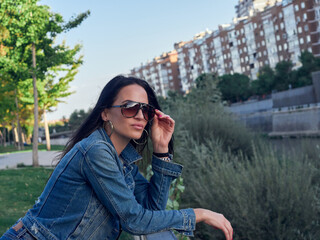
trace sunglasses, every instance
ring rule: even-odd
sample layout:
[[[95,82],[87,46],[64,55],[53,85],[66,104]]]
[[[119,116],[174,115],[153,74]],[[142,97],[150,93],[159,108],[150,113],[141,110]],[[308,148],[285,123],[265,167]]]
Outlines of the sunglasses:
[[[148,104],[144,103],[129,101],[124,104],[120,105],[115,105],[110,107],[117,107],[121,108],[121,112],[123,116],[127,118],[131,118],[135,117],[138,113],[141,108],[145,120],[147,121],[151,121],[154,118],[155,114],[155,108],[152,106]]]

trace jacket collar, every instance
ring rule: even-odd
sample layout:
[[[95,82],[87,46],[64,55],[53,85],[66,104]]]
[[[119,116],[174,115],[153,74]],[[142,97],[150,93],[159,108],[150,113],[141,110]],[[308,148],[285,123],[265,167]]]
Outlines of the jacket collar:
[[[123,160],[128,164],[130,164],[137,161],[142,159],[142,157],[138,154],[136,150],[131,143],[128,143],[128,144],[123,150],[120,155]],[[114,149],[114,146],[106,132],[105,129],[101,128],[100,128],[98,129],[100,133],[104,139],[105,140],[110,144],[111,144]]]

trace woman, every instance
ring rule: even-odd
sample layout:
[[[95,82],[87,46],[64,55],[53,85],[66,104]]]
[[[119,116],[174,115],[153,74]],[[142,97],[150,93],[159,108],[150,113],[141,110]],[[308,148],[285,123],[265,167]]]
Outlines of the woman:
[[[117,76],[110,81],[104,88],[95,107],[67,145],[59,163],[53,172],[43,192],[31,210],[8,231],[1,239],[118,239],[122,229],[134,235],[142,235],[160,232],[160,239],[165,230],[174,229],[187,236],[192,236],[195,229],[195,224],[202,221],[223,231],[227,240],[231,240],[233,232],[231,225],[222,215],[205,209],[164,210],[167,202],[170,182],[181,174],[182,166],[172,162],[173,145],[172,138],[175,122],[171,117],[162,113],[154,92],[146,81],[131,77]],[[154,174],[149,182],[139,173],[136,162],[142,158],[137,152],[141,152],[146,144],[147,138],[151,138],[153,147],[152,166]]]

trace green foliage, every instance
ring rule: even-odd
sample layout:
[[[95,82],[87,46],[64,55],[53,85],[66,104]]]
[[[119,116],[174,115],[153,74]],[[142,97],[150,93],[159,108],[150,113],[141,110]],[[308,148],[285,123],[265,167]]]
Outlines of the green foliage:
[[[263,67],[259,70],[259,72],[258,79],[254,81],[251,82],[251,88],[252,92],[254,95],[258,95],[271,94],[273,89],[274,89],[275,75],[275,74],[272,68],[268,65],[267,65]]]
[[[223,99],[231,102],[235,102],[247,100],[250,95],[251,95],[250,88],[250,81],[249,77],[243,74],[236,73],[234,74],[226,74],[220,77],[220,81],[219,82],[218,87],[222,93]]]
[[[198,88],[191,91],[192,96],[176,96],[163,100],[166,112],[176,120],[175,141],[175,161],[184,165],[183,177],[185,189],[181,199],[180,207],[198,207],[207,208],[224,214],[232,223],[235,235],[234,239],[316,239],[320,232],[320,190],[319,186],[320,174],[319,166],[320,152],[308,146],[308,154],[285,153],[280,150],[274,150],[265,139],[260,138],[234,121],[232,115],[225,113],[221,103],[207,101],[208,96],[212,97],[206,88]],[[223,233],[202,224],[197,224],[196,239],[224,239]],[[278,72],[285,72],[290,64],[279,67]],[[215,82],[211,82],[211,87],[216,88]]]
[[[69,21],[65,22],[60,14],[54,13],[50,11],[48,6],[38,4],[39,0],[2,0],[0,11],[0,43],[2,51],[0,55],[1,92],[5,91],[5,85],[12,85],[19,104],[13,109],[14,113],[22,119],[24,129],[32,130],[32,122],[36,130],[38,127],[38,113],[32,114],[33,109],[38,109],[38,98],[39,100],[40,114],[47,110],[50,111],[60,102],[62,98],[69,96],[72,92],[69,91],[69,83],[73,80],[78,68],[82,62],[82,56],[78,56],[81,47],[78,45],[72,48],[67,47],[64,43],[55,45],[54,40],[57,35],[76,27],[85,19],[90,15],[89,11],[80,14]],[[0,114],[6,113],[6,119],[10,118],[7,109],[10,107],[6,105],[1,105]],[[1,124],[4,126],[8,124],[7,121]],[[38,80],[32,82],[31,77]],[[36,67],[32,65],[36,62]],[[34,91],[33,87],[38,90]]]
[[[235,239],[315,239],[320,230],[319,215],[319,193],[317,187],[312,182],[318,171],[305,161],[298,158],[290,158],[285,155],[277,156],[272,149],[267,147],[255,152],[253,157],[250,161],[242,154],[235,155],[224,151],[221,142],[214,140],[209,140],[204,144],[200,144],[193,140],[190,136],[186,136],[187,139],[179,149],[180,155],[186,170],[185,176],[186,191],[182,201],[188,205],[199,206],[221,212],[230,220],[234,228]],[[200,224],[197,236],[201,239],[224,239],[222,234]]]
[[[80,110],[75,110],[70,116],[68,124],[70,129],[70,130],[74,130],[78,129],[84,120],[89,114],[91,111],[89,108],[88,112],[86,112],[82,109]]]
[[[18,168],[20,169],[6,170],[0,170],[0,236],[10,227],[21,217],[25,214],[28,209],[32,207],[35,201],[40,195],[43,189],[48,178],[52,171],[52,169],[38,168]]]

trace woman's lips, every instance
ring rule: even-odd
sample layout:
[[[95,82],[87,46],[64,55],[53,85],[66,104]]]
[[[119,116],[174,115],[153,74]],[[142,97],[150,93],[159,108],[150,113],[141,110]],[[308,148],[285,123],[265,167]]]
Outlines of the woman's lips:
[[[133,124],[132,126],[136,129],[141,130],[145,127],[144,126],[140,124]]]

